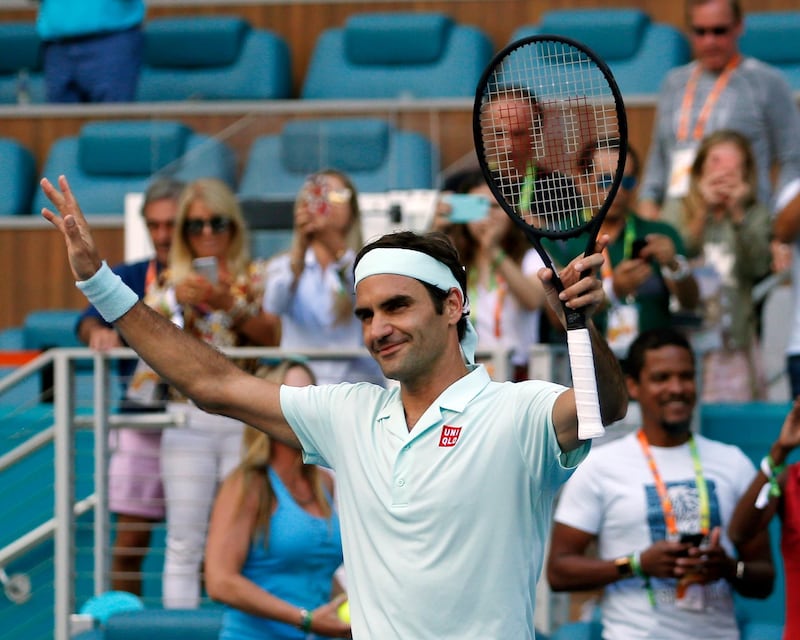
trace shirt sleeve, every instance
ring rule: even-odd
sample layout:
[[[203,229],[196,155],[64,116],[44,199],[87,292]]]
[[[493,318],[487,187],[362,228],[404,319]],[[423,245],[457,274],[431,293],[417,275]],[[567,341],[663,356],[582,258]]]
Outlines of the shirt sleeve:
[[[603,512],[601,497],[601,491],[598,480],[599,476],[595,456],[591,455],[578,468],[562,489],[554,516],[555,521],[596,536],[600,530]]]
[[[263,309],[270,313],[281,315],[287,313],[293,294],[294,275],[291,269],[289,254],[283,254],[271,260],[267,267],[267,279],[263,301]]]

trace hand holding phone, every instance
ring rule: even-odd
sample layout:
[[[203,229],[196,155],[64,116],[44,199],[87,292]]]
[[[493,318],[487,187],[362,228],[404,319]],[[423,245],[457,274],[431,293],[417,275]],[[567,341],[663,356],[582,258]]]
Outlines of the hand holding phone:
[[[684,544],[688,543],[693,547],[699,547],[703,542],[705,538],[704,534],[700,533],[681,533],[679,541]]]
[[[218,282],[218,263],[216,257],[210,256],[212,257],[205,257],[197,258],[192,261],[193,270],[211,283],[216,285]]]
[[[648,242],[646,239],[636,239],[632,244],[631,259],[637,259],[641,257],[640,255],[643,249],[647,246]]]

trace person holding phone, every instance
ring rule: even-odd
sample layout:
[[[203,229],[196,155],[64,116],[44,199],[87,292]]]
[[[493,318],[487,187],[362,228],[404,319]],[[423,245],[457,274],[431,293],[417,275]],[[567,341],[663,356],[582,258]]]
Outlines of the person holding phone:
[[[363,347],[360,324],[353,314],[354,290],[352,267],[356,253],[362,246],[361,219],[356,188],[348,176],[341,172],[328,169],[309,175],[295,200],[293,241],[289,251],[270,259],[268,267],[266,292],[262,304],[266,311],[280,316],[282,324],[281,347],[285,349],[329,349],[333,347],[358,349]],[[382,385],[386,382],[375,362],[366,355],[347,359],[313,359],[310,366],[320,384],[344,382],[371,381]]]
[[[602,272],[603,283],[608,303],[604,314],[598,314],[598,326],[604,328],[607,340],[618,357],[623,357],[632,341],[640,332],[655,328],[671,326],[675,321],[670,299],[675,298],[680,310],[692,311],[698,302],[697,283],[684,257],[685,251],[683,240],[675,228],[665,222],[646,220],[630,209],[640,170],[640,160],[636,150],[629,146],[623,176],[615,197],[609,208],[600,231],[610,236]],[[601,140],[588,143],[578,157],[579,183],[606,184],[610,188],[619,158],[619,143],[612,140]],[[568,241],[563,255],[572,256],[577,249],[572,241]]]
[[[511,380],[526,380],[530,346],[538,342],[542,308],[546,306],[543,286],[537,274],[543,264],[538,254],[515,227],[496,201],[481,171],[474,170],[459,175],[453,194],[444,194],[437,206],[432,227],[448,234],[457,248],[467,271],[468,294],[470,301],[470,319],[475,326],[479,337],[478,350],[510,349]]]
[[[624,367],[629,396],[641,406],[641,426],[636,432],[594,449],[565,486],[555,512],[547,569],[548,582],[555,592],[603,589],[602,608],[603,638],[631,640],[636,639],[682,640],[689,638],[736,640],[740,637],[734,606],[733,591],[745,597],[765,598],[773,591],[774,573],[768,531],[763,531],[744,543],[733,544],[726,532],[737,502],[745,493],[755,470],[751,460],[738,448],[691,432],[692,417],[697,400],[695,357],[688,340],[675,329],[665,328],[641,333],[631,345]],[[587,553],[593,542],[597,544],[597,554]]]
[[[225,183],[216,179],[200,179],[187,185],[180,198],[168,266],[145,299],[150,306],[192,335],[216,347],[256,346],[277,346],[280,328],[278,318],[261,310],[266,270],[264,262],[250,261],[246,226],[235,195]],[[162,439],[161,463],[166,505],[167,534],[162,590],[164,607],[169,608],[196,608],[200,600],[200,572],[209,515],[217,485],[239,462],[243,426],[240,421],[211,414],[199,408],[175,390],[170,388],[168,411],[181,417],[182,426],[165,429]],[[253,368],[254,362],[238,362],[242,368]]]

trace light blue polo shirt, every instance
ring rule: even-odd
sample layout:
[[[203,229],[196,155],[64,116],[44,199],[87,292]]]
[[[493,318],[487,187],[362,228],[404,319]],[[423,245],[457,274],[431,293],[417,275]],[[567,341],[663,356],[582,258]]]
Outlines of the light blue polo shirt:
[[[335,470],[354,638],[522,640],[533,638],[535,591],[550,526],[553,496],[588,452],[589,443],[568,454],[561,453],[551,420],[554,401],[565,388],[548,382],[499,383],[491,381],[481,365],[443,392],[408,433],[398,388],[386,389],[365,383],[281,388],[281,409],[303,445],[305,460],[329,466]]]

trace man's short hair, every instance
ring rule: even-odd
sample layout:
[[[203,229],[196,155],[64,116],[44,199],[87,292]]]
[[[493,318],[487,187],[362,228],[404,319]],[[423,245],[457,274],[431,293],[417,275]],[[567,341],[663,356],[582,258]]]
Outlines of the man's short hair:
[[[466,273],[462,265],[457,249],[447,235],[437,231],[420,234],[408,230],[387,234],[367,244],[357,253],[354,263],[354,269],[365,254],[374,249],[381,248],[401,248],[420,252],[432,257],[446,266],[455,278],[464,294],[464,302],[467,303],[467,290]],[[438,314],[443,312],[443,303],[449,292],[428,283],[422,282],[428,291]],[[457,324],[459,341],[463,338],[466,327],[466,315]]]
[[[687,25],[691,26],[691,11],[696,7],[716,1],[717,0],[687,0],[686,7],[686,21]],[[743,16],[740,0],[727,0],[727,3],[730,8],[736,24],[741,23]]]
[[[185,187],[185,183],[174,178],[160,177],[155,179],[150,183],[145,192],[141,210],[143,216],[147,207],[154,202],[162,200],[171,200],[177,203]]]
[[[627,357],[624,362],[624,370],[626,375],[634,379],[639,380],[644,364],[646,352],[668,346],[674,346],[685,349],[690,353],[693,362],[695,358],[693,350],[688,340],[684,334],[672,328],[658,328],[641,332],[630,346]]]

